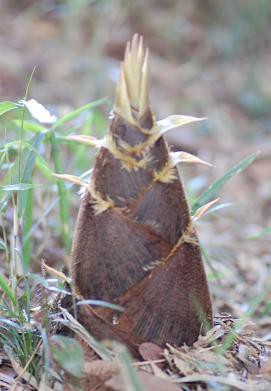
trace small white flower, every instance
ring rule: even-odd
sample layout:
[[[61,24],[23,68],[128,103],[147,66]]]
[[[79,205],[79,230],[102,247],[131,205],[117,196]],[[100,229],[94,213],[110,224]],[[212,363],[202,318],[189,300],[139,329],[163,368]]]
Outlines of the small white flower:
[[[24,100],[20,101],[28,110],[32,116],[32,117],[36,119],[41,123],[51,124],[55,122],[58,118],[56,116],[51,114],[43,105],[39,103],[34,99],[31,99],[27,101]]]

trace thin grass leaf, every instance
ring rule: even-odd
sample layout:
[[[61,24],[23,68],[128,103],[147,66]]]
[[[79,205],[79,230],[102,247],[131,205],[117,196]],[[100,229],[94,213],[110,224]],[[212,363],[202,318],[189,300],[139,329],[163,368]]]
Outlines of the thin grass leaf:
[[[4,102],[0,102],[0,116],[1,116],[10,111],[13,110],[20,108],[21,110],[21,105],[18,104],[13,102],[5,101]]]
[[[42,347],[43,347],[44,366],[44,375],[46,379],[48,376],[49,371],[50,367],[50,347],[48,337],[48,335],[45,329],[41,329],[41,336],[43,343]]]
[[[116,304],[110,303],[100,300],[82,300],[78,302],[77,301],[77,305],[86,305],[99,306],[122,312],[124,311],[124,309],[123,307]]]
[[[59,208],[61,227],[61,238],[67,252],[68,254],[70,250],[69,222],[69,200],[68,193],[66,190],[65,185],[63,181],[58,179],[57,184],[59,199]],[[64,171],[60,153],[59,145],[56,139],[54,129],[50,133],[51,152],[54,165],[54,169],[56,173],[60,174]]]
[[[52,175],[53,171],[51,169],[47,164],[43,158],[39,155],[38,157],[37,155],[35,166],[38,171],[45,177],[47,181],[52,182],[53,182]]]
[[[22,145],[24,129],[25,111],[25,106],[23,105],[22,113],[21,118],[20,135],[19,139],[20,141],[19,153],[18,158],[18,177],[20,183],[21,181],[21,172],[22,154]],[[30,86],[32,80],[36,67],[34,67],[29,78],[26,88],[24,98],[22,99],[26,100],[27,99]]]
[[[2,328],[1,323],[3,323],[7,325],[12,327],[13,328],[20,330],[21,328],[21,326],[14,322],[6,318],[0,317],[0,328]]]
[[[195,375],[185,376],[185,377],[178,379],[174,380],[175,383],[183,384],[188,383],[199,383],[197,382],[205,383],[209,385],[212,385],[212,389],[221,389],[220,387],[218,388],[215,387],[216,384],[221,384],[236,390],[246,391],[248,390],[248,386],[244,382],[237,380],[233,378],[220,376],[206,375],[197,374]]]
[[[24,216],[23,227],[23,234],[22,238],[23,244],[23,255],[22,259],[23,269],[25,273],[28,271],[30,264],[31,260],[31,256],[32,244],[31,238],[25,241],[24,237],[29,231],[33,223],[32,209],[33,199],[33,188],[32,188],[25,192],[21,192],[18,197],[19,212],[19,216]],[[45,136],[46,132],[44,131],[39,133],[31,139],[29,144],[30,148],[26,147],[23,151],[21,155],[22,162],[21,167],[21,178],[22,182],[27,182],[31,181],[37,157],[41,158],[39,153],[39,149]],[[14,171],[18,168],[18,172],[15,171],[18,177],[19,177],[19,170],[18,165],[15,165]]]
[[[59,197],[58,197],[54,199],[41,215],[38,219],[33,225],[31,229],[27,235],[26,240],[28,237],[28,236],[32,235],[44,220],[44,218],[48,216],[51,213],[55,206],[59,201]],[[89,177],[92,173],[93,169],[92,169],[85,171],[80,177],[81,179],[85,179]],[[67,190],[69,190],[75,185],[73,184],[68,184],[67,186]],[[1,201],[0,203],[0,213],[1,211]]]
[[[5,151],[0,149],[0,155],[1,153],[0,158],[0,167],[2,170],[2,166],[4,163],[6,158]]]
[[[17,306],[17,300],[15,292],[10,288],[6,279],[1,273],[0,276],[0,287],[5,294],[7,296],[14,306]]]
[[[247,239],[251,239],[252,240],[260,238],[266,235],[267,235],[271,234],[271,227],[268,227],[264,229],[258,233],[255,234],[248,237],[247,238]]]
[[[17,347],[16,342],[14,344],[14,340],[13,336],[8,336],[3,333],[6,332],[8,334],[10,330],[9,329],[5,329],[2,327],[1,326],[2,332],[1,330],[0,338],[1,346],[5,347],[6,346],[10,347],[13,351],[17,351]]]
[[[90,110],[100,105],[106,101],[107,99],[108,98],[103,98],[99,100],[97,100],[95,101],[85,105],[73,111],[59,119],[53,124],[53,129],[59,128],[61,126],[67,122],[68,122],[74,119],[79,116],[79,115],[85,111]]]
[[[64,336],[56,335],[51,338],[52,345],[51,348],[52,355],[55,361],[67,372],[76,377],[81,377],[83,372],[84,366],[84,358],[82,349],[78,341],[73,338],[68,337]]]
[[[38,154],[39,153],[30,143],[24,140],[20,141],[21,140],[16,140],[9,142],[2,145],[0,151],[1,152],[10,151],[8,150],[14,149],[19,150],[20,146],[21,145],[26,148],[27,148],[32,151],[37,153],[35,154]]]
[[[234,203],[222,203],[224,204],[220,204],[209,209],[205,214],[205,216],[211,214],[212,214],[222,209],[230,207],[234,205]]]
[[[244,315],[243,314],[242,318],[237,321],[235,327],[232,329],[230,331],[224,340],[222,346],[217,348],[217,353],[223,355],[229,350],[234,342],[238,336],[238,333],[242,330],[248,319],[250,319],[253,315],[259,308],[261,303],[265,301],[268,296],[269,292],[267,291],[260,294],[254,299],[252,300],[248,309]]]
[[[9,298],[1,294],[0,309],[0,314],[1,314],[7,318],[12,318],[16,319],[17,315],[17,312],[16,314],[17,309],[15,309],[15,312],[10,306],[10,302]],[[0,334],[1,336],[1,332]]]
[[[33,224],[33,189],[29,189],[27,193],[27,194],[24,217],[24,222],[22,232],[22,237],[24,238],[30,230]],[[30,236],[27,240],[23,240],[23,248],[22,246],[23,256],[22,261],[24,273],[27,273],[29,269],[31,261],[32,247],[32,240]]]
[[[0,250],[2,251],[6,251],[7,246],[6,245],[5,241],[1,239],[0,240]]]
[[[88,155],[89,153],[89,149],[84,145],[80,144],[81,145],[77,144],[79,145],[76,145],[74,153],[75,153],[74,164],[75,167],[82,170],[86,168],[86,165],[92,165],[91,161],[86,162],[85,155],[86,157],[86,150],[88,150]],[[90,134],[90,130],[93,125],[94,121],[94,113],[91,112],[84,125],[82,130],[82,134],[84,135],[88,135]]]
[[[21,158],[22,159],[21,172],[21,182],[30,182],[32,178],[36,159],[39,154],[39,149],[44,138],[46,133],[42,132],[36,136],[31,139],[30,144],[34,149],[29,149],[23,150]],[[24,213],[29,195],[28,191],[27,193],[23,193],[19,195],[19,216],[22,216]],[[19,171],[18,174],[19,176]]]
[[[115,344],[114,342],[114,349],[116,353],[116,357],[119,362],[120,367],[125,386],[125,390],[134,391],[143,391],[143,387],[142,386],[139,378],[132,364],[132,362],[129,354],[126,348],[122,345],[116,342]]]
[[[217,272],[215,268],[213,266],[207,251],[202,243],[200,243],[200,245],[201,253],[205,262],[208,266],[210,269],[212,273],[212,279],[219,281],[221,277],[219,272]]]
[[[98,111],[96,109],[93,113],[93,124],[95,128],[96,132],[98,138],[102,138],[106,135],[105,134],[107,127],[107,122],[103,115]],[[111,107],[110,104],[109,107]]]
[[[61,293],[67,295],[72,295],[72,293],[62,288],[54,287],[49,287],[49,291],[57,293]]]
[[[15,184],[8,185],[2,186],[0,186],[0,191],[24,191],[35,188],[43,186],[44,185],[39,184],[25,183],[17,183]]]
[[[271,313],[271,302],[269,302],[269,304],[268,302],[260,312],[259,317],[260,318],[267,316],[269,316]]]
[[[207,278],[209,282],[218,282],[222,281],[224,277],[224,273],[220,272],[214,272],[216,273],[210,272],[208,273],[207,274]]]
[[[44,287],[48,289],[50,288],[48,287],[50,287],[48,282],[47,279],[46,279],[39,274],[31,273],[27,274],[29,275],[31,279],[40,284]]]
[[[64,319],[55,319],[58,323],[62,323],[73,331],[79,336],[103,359],[112,361],[112,357],[110,353],[106,347],[101,343],[99,342],[90,334],[88,332],[66,309],[62,308],[61,309],[62,314],[64,317]]]
[[[26,120],[24,122],[24,131],[31,132],[38,134],[41,132],[48,131],[45,127],[35,122]],[[11,122],[14,123],[19,129],[21,125],[21,121],[16,119]]]
[[[45,136],[46,132],[41,132],[41,133],[33,137],[30,141],[18,140],[8,143],[7,143],[2,146],[3,150],[7,152],[12,148],[21,149],[21,162],[19,162],[20,158],[16,159],[15,164],[11,165],[3,181],[3,185],[11,185],[23,183],[31,183],[34,168],[37,157],[45,164],[39,152],[39,148],[40,148]],[[19,213],[20,217],[22,216],[24,211],[28,196],[27,192],[19,194]]]
[[[234,166],[229,170],[220,178],[216,181],[210,186],[208,188],[196,201],[193,205],[191,212],[193,216],[197,210],[202,206],[208,203],[211,199],[216,198],[219,192],[226,183],[235,176],[237,175],[247,168],[256,158],[259,154],[259,151],[258,151],[250,155]]]
[[[15,359],[12,351],[9,346],[4,346],[4,349],[8,356],[13,368],[17,374],[19,378],[21,377],[35,389],[38,389],[38,383],[34,377],[30,372],[26,371],[26,369],[29,365],[26,367],[25,368],[21,367]]]
[[[7,173],[5,180],[11,183],[0,187],[0,191],[8,192],[8,194],[2,198],[7,202],[13,191],[19,192],[17,196],[18,208],[18,213],[19,217],[25,216],[24,217],[22,228],[23,232],[22,238],[23,246],[22,266],[25,273],[28,271],[30,264],[31,258],[32,244],[31,237],[24,241],[24,237],[29,231],[33,223],[32,213],[33,195],[33,189],[42,185],[40,185],[31,183],[36,159],[40,155],[38,150],[45,136],[46,132],[41,132],[32,138],[29,142],[21,141],[18,143],[19,149],[19,157]],[[39,160],[42,160],[41,156]],[[15,181],[15,183],[11,182]]]

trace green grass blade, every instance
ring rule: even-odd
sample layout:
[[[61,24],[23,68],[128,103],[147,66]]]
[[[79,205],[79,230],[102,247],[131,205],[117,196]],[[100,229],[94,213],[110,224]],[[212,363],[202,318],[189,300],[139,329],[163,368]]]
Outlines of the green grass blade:
[[[19,325],[11,320],[7,318],[1,317],[0,318],[0,322],[8,326],[10,326],[15,329],[19,329],[19,330],[21,329],[20,325]],[[0,328],[2,326],[1,324]]]
[[[219,192],[226,183],[235,176],[240,173],[248,167],[256,158],[259,154],[259,151],[258,151],[248,156],[229,170],[220,178],[216,181],[210,186],[208,188],[196,201],[193,205],[191,212],[193,216],[197,210],[202,206],[206,204],[213,199],[216,198]]]
[[[270,316],[271,312],[271,302],[268,302],[263,308],[260,312],[259,317],[260,318],[262,318],[266,316]]]
[[[43,176],[49,182],[53,182],[54,180],[52,176],[53,171],[52,170],[48,165],[44,159],[39,155],[36,159],[36,165],[35,163],[36,168]]]
[[[85,111],[90,110],[100,105],[106,101],[107,99],[108,98],[103,98],[101,99],[100,99],[85,105],[69,113],[56,121],[53,125],[53,129],[55,129],[72,120],[79,116],[79,115]]]
[[[13,110],[20,108],[21,110],[21,106],[18,104],[12,102],[6,101],[2,102],[0,102],[0,116],[1,116],[10,111]]]
[[[7,281],[5,277],[1,274],[0,275],[0,287],[2,290],[6,295],[15,307],[16,305],[17,307],[17,299],[15,293],[9,286]]]
[[[271,227],[268,227],[255,234],[248,237],[247,239],[254,239],[252,240],[260,238],[266,235],[271,234]]]
[[[105,135],[106,130],[108,126],[107,121],[102,114],[102,113],[96,110],[95,110],[93,114],[93,122],[98,139],[99,138],[103,138]]]
[[[24,220],[22,232],[23,247],[22,248],[23,253],[23,257],[22,261],[24,273],[28,273],[31,260],[32,246],[32,240],[31,236],[26,240],[24,240],[24,238],[30,230],[33,224],[33,190],[29,189],[27,192],[25,210],[24,216]]]
[[[34,134],[39,134],[40,132],[47,131],[46,127],[45,127],[41,125],[36,123],[37,122],[25,120],[24,123],[24,131],[31,132],[36,133]],[[21,124],[21,121],[16,119],[12,121],[16,126],[16,127],[20,128]]]
[[[6,152],[10,150],[19,150],[20,146],[20,144],[24,147],[29,149],[30,150],[34,151],[37,155],[38,153],[38,151],[30,144],[32,143],[22,140],[23,141],[18,140],[15,140],[8,143],[6,143],[0,146],[0,152]]]
[[[86,154],[86,150],[87,152],[87,156],[91,156],[90,153],[89,148],[85,145],[81,144],[77,144],[74,149],[74,157],[75,155],[74,162],[74,166],[80,170],[85,170],[86,166],[87,163],[88,167],[92,165],[90,160],[92,160],[91,157],[87,159],[85,158]],[[85,135],[89,135],[90,131],[93,126],[93,121],[94,113],[91,112],[84,125],[82,130],[82,134]]]
[[[5,241],[0,238],[0,250],[2,251],[6,251],[6,246],[7,248]]]
[[[89,300],[85,300],[79,301],[78,300],[77,305],[85,305],[100,306],[114,310],[122,312],[124,311],[124,309],[123,307],[116,304],[111,303],[101,300],[95,300],[87,299]]]
[[[39,153],[38,151],[44,139],[46,132],[41,132],[30,141],[30,145],[35,149],[33,150],[23,150],[21,158],[22,162],[21,167],[21,182],[25,183],[30,182],[32,178],[35,165],[36,158]],[[24,213],[27,201],[28,192],[24,192],[19,195],[19,214],[21,217]]]
[[[59,208],[61,227],[61,237],[67,253],[69,253],[70,249],[69,226],[69,200],[64,181],[56,179],[57,184],[59,199]],[[61,159],[60,151],[58,143],[55,136],[54,129],[50,133],[50,138],[52,158],[54,166],[55,173],[63,173],[63,167]]]
[[[43,222],[44,218],[48,216],[52,211],[56,205],[59,201],[59,196],[53,200],[41,215],[38,219],[33,225],[27,236],[30,235],[32,235],[35,231],[40,225]],[[80,177],[81,179],[85,179],[88,178],[92,171],[92,169],[90,169],[83,173]],[[71,183],[67,185],[66,189],[69,190],[75,185]],[[1,211],[1,200],[0,202],[0,213]]]
[[[212,278],[215,280],[219,281],[220,279],[220,275],[213,266],[207,251],[205,247],[201,242],[200,244],[200,248],[202,256],[204,260],[204,261],[211,271],[212,273]]]
[[[0,186],[0,191],[9,191],[7,192],[14,191],[24,191],[35,188],[42,186],[41,184],[23,183],[17,183],[15,184]]]
[[[4,144],[1,149],[6,152],[15,147],[21,154],[21,158],[18,157],[15,162],[15,164],[11,165],[7,174],[3,180],[3,185],[13,185],[15,191],[15,185],[24,184],[17,190],[26,190],[25,184],[30,184],[32,179],[35,163],[38,156],[41,160],[42,158],[39,151],[45,136],[47,132],[42,132],[35,136],[29,141],[19,140]],[[27,200],[27,194],[24,192],[19,195],[19,215],[22,216],[24,211]]]
[[[114,348],[114,349],[116,353],[116,357],[120,364],[121,372],[124,381],[125,387],[126,390],[133,391],[143,391],[143,387],[142,386],[139,378],[132,364],[132,362],[129,354],[126,348],[122,345],[116,342]]]
[[[20,139],[19,153],[18,156],[18,174],[19,182],[21,182],[21,171],[22,153],[22,144],[24,132],[24,127],[25,113],[25,109],[26,111],[25,105],[23,105],[21,118],[20,135],[19,139]],[[27,100],[29,90],[32,79],[35,71],[35,67],[34,67],[31,74],[26,87],[24,98],[24,100]]]
[[[69,328],[73,331],[91,347],[102,359],[112,361],[112,356],[109,350],[104,346],[102,342],[100,342],[97,340],[90,334],[88,332],[66,309],[62,308],[61,309],[62,314],[64,317],[64,319],[60,318],[55,320],[59,323],[63,324]]]
[[[82,349],[79,343],[76,339],[70,337],[58,335],[54,335],[51,339],[51,352],[54,360],[67,372],[72,375],[76,377],[81,377],[83,373],[84,365],[84,357]]]
[[[234,327],[229,333],[224,340],[222,346],[217,347],[217,352],[220,354],[224,355],[231,346],[236,339],[237,335],[243,328],[246,323],[255,313],[260,307],[260,306],[266,299],[270,293],[270,290],[268,291],[263,292],[253,299],[250,304],[249,307],[246,312],[242,317],[242,318],[237,321]]]
[[[48,335],[45,329],[41,329],[41,336],[43,343],[43,350],[44,364],[44,368],[45,378],[49,377],[48,376],[49,371],[50,367],[50,347],[48,337]]]

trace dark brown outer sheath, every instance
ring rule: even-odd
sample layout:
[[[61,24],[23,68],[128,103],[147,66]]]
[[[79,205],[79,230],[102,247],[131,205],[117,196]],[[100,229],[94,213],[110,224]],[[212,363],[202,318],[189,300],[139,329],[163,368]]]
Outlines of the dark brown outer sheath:
[[[72,272],[77,294],[86,299],[97,299],[122,304],[126,310],[122,313],[114,313],[110,310],[92,308],[79,310],[79,319],[90,332],[99,339],[119,339],[128,345],[132,351],[136,351],[136,345],[144,341],[150,341],[162,346],[166,343],[180,345],[184,343],[191,345],[198,337],[204,325],[212,323],[212,306],[199,246],[195,230],[192,223],[182,184],[177,170],[173,168],[175,179],[163,182],[155,179],[155,174],[163,169],[170,161],[169,152],[163,137],[158,138],[153,145],[149,145],[138,154],[126,150],[123,144],[133,147],[141,143],[147,142],[153,125],[153,118],[149,107],[144,116],[145,131],[141,133],[142,120],[138,126],[131,125],[118,114],[114,116],[109,131],[111,141],[120,153],[117,157],[108,147],[102,148],[97,156],[91,181],[93,191],[104,200],[110,200],[110,207],[97,214],[96,203],[92,192],[86,192],[82,201],[75,230],[72,251],[73,266]],[[132,168],[126,167],[120,156],[127,156],[135,160],[136,164],[145,158],[146,164]]]

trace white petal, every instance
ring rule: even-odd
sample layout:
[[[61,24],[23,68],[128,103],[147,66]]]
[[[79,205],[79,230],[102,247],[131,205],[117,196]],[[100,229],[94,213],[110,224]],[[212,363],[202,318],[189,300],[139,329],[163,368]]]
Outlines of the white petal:
[[[32,99],[27,101],[23,100],[19,103],[23,103],[28,110],[32,116],[32,117],[36,119],[41,123],[51,124],[55,122],[57,118],[56,116],[51,114],[44,106],[39,103],[34,99]]]

